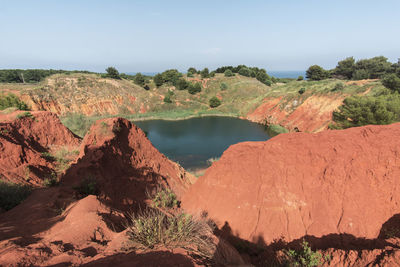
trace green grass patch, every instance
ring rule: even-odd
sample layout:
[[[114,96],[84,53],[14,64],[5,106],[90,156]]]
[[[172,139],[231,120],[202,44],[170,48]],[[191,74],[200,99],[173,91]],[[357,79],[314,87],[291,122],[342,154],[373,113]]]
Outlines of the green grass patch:
[[[160,186],[156,188],[155,192],[152,194],[148,193],[150,199],[151,198],[152,199],[152,203],[154,207],[159,208],[174,208],[179,206],[180,202],[177,198],[174,192],[169,188],[164,188]]]
[[[208,258],[212,258],[215,246],[212,240],[213,228],[203,219],[197,219],[190,215],[184,213],[180,213],[175,215],[168,215],[156,209],[147,209],[132,215],[129,218],[127,235],[131,242],[130,245],[135,248],[148,248],[152,249],[158,246],[163,246],[169,248],[174,248],[178,247],[191,249],[197,254]]]
[[[289,130],[280,125],[274,124],[273,124],[266,126],[266,128],[267,132],[270,137],[273,137],[282,133],[288,133],[289,131]]]
[[[29,111],[25,111],[27,112],[19,113],[16,117],[17,119],[28,118],[32,118],[34,117]]]

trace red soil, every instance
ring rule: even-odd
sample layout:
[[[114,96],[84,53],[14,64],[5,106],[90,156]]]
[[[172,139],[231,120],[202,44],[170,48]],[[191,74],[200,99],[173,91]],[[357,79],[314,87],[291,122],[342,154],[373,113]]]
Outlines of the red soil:
[[[399,255],[398,247],[383,239],[389,236],[400,237],[400,220],[393,220],[400,212],[400,196],[397,191],[400,186],[400,123],[387,126],[369,126],[339,131],[327,131],[316,134],[298,133],[282,134],[265,142],[247,142],[234,145],[224,152],[223,156],[206,171],[205,175],[198,180],[182,198],[183,207],[187,212],[194,213],[204,211],[222,228],[231,234],[242,239],[270,246],[279,239],[288,242],[299,240],[306,236],[313,238],[313,244],[321,248],[335,248],[340,250],[334,252],[336,264],[345,259],[346,249],[368,249],[369,257],[375,260],[388,247]],[[362,259],[354,253],[353,258],[361,262],[368,262],[367,258]],[[396,262],[400,265],[400,259],[396,257]]]
[[[2,179],[14,182],[28,184],[41,185],[44,179],[49,176],[54,170],[55,164],[42,156],[42,152],[47,152],[59,146],[69,146],[73,147],[78,146],[80,142],[80,138],[76,136],[61,123],[55,114],[48,112],[31,112],[32,117],[17,118],[17,115],[23,113],[20,111],[9,114],[0,114],[0,172]]]

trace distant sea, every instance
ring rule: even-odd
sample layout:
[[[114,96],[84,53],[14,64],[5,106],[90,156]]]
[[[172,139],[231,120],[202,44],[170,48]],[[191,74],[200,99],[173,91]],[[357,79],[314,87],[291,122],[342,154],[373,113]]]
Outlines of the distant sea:
[[[273,76],[277,78],[298,78],[298,76],[302,76],[305,77],[305,71],[267,71],[268,74]],[[142,72],[143,75],[153,76],[157,74],[159,72]],[[133,72],[128,72],[126,74],[130,75],[134,75],[137,73]]]
[[[306,71],[268,71],[267,69],[267,72],[268,74],[277,78],[298,78],[299,76],[303,76],[305,78],[306,73],[304,72]]]

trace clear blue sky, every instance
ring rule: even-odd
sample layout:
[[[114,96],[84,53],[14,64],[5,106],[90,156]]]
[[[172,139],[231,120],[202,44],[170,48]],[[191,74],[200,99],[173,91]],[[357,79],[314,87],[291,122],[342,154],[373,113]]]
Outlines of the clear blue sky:
[[[114,66],[122,72],[154,72],[172,68],[184,70],[191,66],[198,68],[242,64],[263,67],[269,70],[303,70],[314,63],[327,68],[335,67],[337,61],[351,55],[358,59],[380,55],[388,57],[394,63],[400,55],[400,0],[242,0],[210,1],[146,0],[141,1],[113,0],[0,0],[0,68],[39,68],[84,69],[94,71],[102,71],[108,66]]]

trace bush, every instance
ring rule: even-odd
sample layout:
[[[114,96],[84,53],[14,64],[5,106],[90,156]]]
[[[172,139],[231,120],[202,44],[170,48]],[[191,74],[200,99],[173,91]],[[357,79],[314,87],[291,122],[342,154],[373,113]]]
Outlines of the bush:
[[[70,130],[75,134],[81,137],[83,137],[88,131],[95,120],[94,118],[88,117],[82,114],[72,113],[70,113],[65,116],[61,118],[62,123]]]
[[[305,88],[301,88],[298,92],[301,96],[305,91],[306,89]]]
[[[234,72],[233,74],[232,70],[228,69],[224,71],[224,76],[226,77],[230,77],[234,76]]]
[[[188,88],[188,92],[191,94],[195,94],[199,92],[201,92],[201,90],[202,88],[200,83],[191,84],[193,83],[191,83]]]
[[[331,91],[340,91],[344,89],[344,84],[340,82],[336,83],[334,87]]]
[[[228,85],[225,83],[221,83],[220,85],[220,89],[223,90],[224,90],[228,89]]]
[[[298,76],[297,81],[301,81],[305,79],[304,78],[303,76]]]
[[[197,73],[197,71],[194,67],[190,67],[187,72],[188,76],[189,77],[190,77],[189,74],[191,74],[191,76],[192,76]]]
[[[331,128],[338,129],[342,129],[352,127],[362,126],[371,124],[380,125],[390,124],[400,120],[400,95],[396,93],[394,94],[376,96],[359,96],[347,98],[344,100],[343,105],[339,107],[338,111],[333,111],[333,119],[335,123]]]
[[[387,88],[393,91],[395,91],[400,92],[400,79],[397,75],[393,74],[388,74],[390,75],[386,75],[382,80],[382,84]]]
[[[289,250],[285,251],[286,255],[286,258],[288,262],[291,266],[312,267],[321,265],[322,257],[321,253],[312,251],[308,244],[304,239],[301,245],[303,249],[299,251],[293,250]]]
[[[321,67],[317,65],[312,65],[314,66],[309,67],[307,71],[306,72],[306,78],[312,81],[316,81],[325,79],[329,78],[329,72],[325,70]]]
[[[250,69],[246,67],[242,67],[239,71],[238,73],[243,76],[250,77],[251,73]]]
[[[272,137],[276,136],[282,133],[287,133],[289,132],[288,129],[287,129],[280,125],[276,124],[271,124],[267,126],[266,125],[266,129],[269,136]]]
[[[210,77],[209,70],[208,68],[204,68],[201,72],[202,73],[200,73],[202,78],[209,78]]]
[[[107,74],[107,77],[114,79],[121,79],[120,75],[119,74],[119,73],[116,68],[112,67],[108,67],[106,70]]]
[[[163,76],[160,74],[156,74],[153,79],[154,82],[157,87],[160,87],[164,82]]]
[[[6,211],[10,210],[21,203],[21,202],[29,196],[32,190],[31,187],[30,187],[26,185],[22,185],[6,182],[0,180],[0,209],[2,209]]]
[[[166,103],[172,103],[171,97],[175,94],[171,91],[169,89],[168,92],[165,96],[164,99],[165,104]]]
[[[29,111],[25,111],[27,112],[19,113],[16,117],[17,119],[28,118],[33,118],[33,116]]]
[[[221,105],[221,101],[216,97],[215,96],[213,97],[209,100],[209,105],[212,109],[213,108],[217,107]]]
[[[145,78],[141,73],[137,73],[134,78],[134,83],[138,85],[143,86],[145,83]]]
[[[195,219],[190,215],[182,213],[170,216],[158,210],[152,209],[147,209],[145,210],[129,216],[128,229],[127,234],[132,246],[136,248],[154,248],[158,246],[161,246],[169,248],[174,248],[178,247],[183,248],[191,248],[197,254],[209,258],[213,257],[213,251],[215,251],[215,246],[212,239],[213,230],[204,219]]]
[[[189,87],[189,83],[185,80],[181,78],[182,79],[179,79],[176,83],[176,88],[179,90],[185,90]]]
[[[173,208],[178,207],[180,202],[178,200],[175,194],[168,188],[164,188],[160,187],[158,188],[157,188],[153,198],[152,199],[154,207],[159,208]]]
[[[78,193],[81,197],[85,197],[89,195],[97,195],[99,194],[99,190],[97,184],[97,182],[95,178],[90,177],[81,181],[80,185],[74,188]]]
[[[0,95],[0,110],[3,110],[10,107],[15,107],[20,110],[29,110],[27,104],[22,101],[15,95],[10,93],[11,94],[4,95]]]

